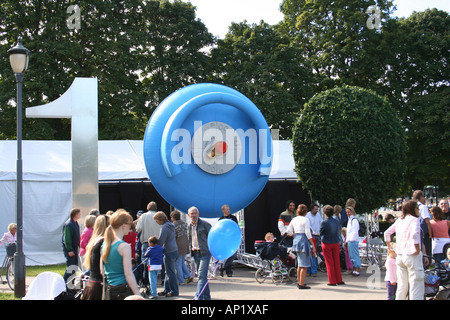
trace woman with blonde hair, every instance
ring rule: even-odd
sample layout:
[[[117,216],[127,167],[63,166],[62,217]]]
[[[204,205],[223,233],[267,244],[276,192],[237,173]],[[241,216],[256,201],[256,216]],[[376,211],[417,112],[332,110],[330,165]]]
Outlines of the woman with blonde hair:
[[[360,227],[358,219],[356,217],[356,213],[354,207],[350,206],[346,208],[346,212],[348,217],[346,241],[349,253],[349,256],[353,266],[353,270],[352,275],[354,276],[358,276],[360,275],[359,271],[361,267],[361,261],[359,251],[359,229]]]
[[[127,211],[120,209],[110,216],[110,225],[106,228],[102,248],[101,264],[103,265],[104,275],[106,277],[105,300],[122,300],[131,295],[141,295],[132,270],[131,249],[130,245],[123,240],[124,236],[129,233],[133,221],[132,217]]]
[[[90,240],[92,236],[94,224],[95,224],[96,216],[92,215],[89,215],[85,217],[84,223],[85,227],[80,237],[80,254],[79,252],[80,258],[84,256],[86,252],[86,247]]]
[[[103,278],[100,267],[101,251],[104,237],[104,233],[109,224],[109,220],[110,216],[105,215],[101,215],[95,219],[92,236],[86,247],[84,266],[88,271],[89,277],[85,288],[83,291],[82,300],[102,300]]]
[[[8,232],[3,234],[3,236],[0,240],[0,245],[5,242],[8,243],[12,243],[16,242],[17,238],[16,232],[17,228],[17,224],[15,223],[10,223],[8,226]]]

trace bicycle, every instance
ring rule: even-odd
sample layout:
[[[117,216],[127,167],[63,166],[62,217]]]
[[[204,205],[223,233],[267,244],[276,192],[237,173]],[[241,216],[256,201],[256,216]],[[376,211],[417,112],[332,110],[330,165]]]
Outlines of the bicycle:
[[[6,255],[5,257],[1,268],[0,277],[2,284],[6,284],[7,283],[11,290],[14,290],[14,255],[16,251],[16,243],[9,243],[5,245],[6,249]],[[3,275],[5,273],[6,280],[7,281],[3,280]]]

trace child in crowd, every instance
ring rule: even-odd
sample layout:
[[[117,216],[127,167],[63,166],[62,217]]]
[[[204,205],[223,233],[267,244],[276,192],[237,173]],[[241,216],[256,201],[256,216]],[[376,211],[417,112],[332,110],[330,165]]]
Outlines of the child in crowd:
[[[265,241],[268,242],[274,242],[274,237],[273,233],[269,232],[265,235]]]
[[[157,296],[157,278],[159,273],[162,269],[163,259],[163,248],[158,243],[158,238],[155,236],[151,236],[148,241],[149,246],[144,255],[144,258],[149,258],[148,269],[149,278],[150,286],[150,292],[151,294],[150,299],[155,299]]]
[[[397,285],[396,257],[396,253],[394,249],[393,248],[389,248],[385,264],[386,270],[385,280],[388,296],[387,295],[387,300],[395,300],[395,297]]]

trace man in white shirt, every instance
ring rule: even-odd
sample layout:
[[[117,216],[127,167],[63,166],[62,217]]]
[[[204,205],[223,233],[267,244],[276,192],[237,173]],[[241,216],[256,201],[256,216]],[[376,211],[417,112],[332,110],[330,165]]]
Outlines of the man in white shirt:
[[[319,212],[318,213],[319,206],[316,204],[312,204],[311,207],[311,211],[308,212],[306,216],[309,220],[312,233],[312,234],[316,239],[317,241],[317,237],[319,237],[321,222],[322,224],[322,218]]]
[[[140,240],[141,244],[141,254],[143,255],[149,247],[148,240],[150,237],[155,236],[159,238],[160,234],[161,226],[153,218],[157,210],[157,206],[156,202],[152,201],[147,205],[147,211],[139,217],[136,227],[136,232],[141,233],[139,240]],[[147,269],[145,266],[142,271],[143,275],[144,283],[147,284],[148,280],[147,274]],[[137,262],[141,261],[141,257],[136,254],[136,258]],[[138,278],[140,280],[140,269],[135,272],[139,273]]]
[[[317,204],[313,204],[309,207],[311,211],[309,211],[306,216],[310,223],[310,227],[312,236],[315,240],[316,244],[316,246],[320,246],[321,241],[320,234],[320,227],[322,222],[322,218],[320,213],[319,212],[319,207]],[[312,259],[312,265],[307,271],[308,274],[314,277],[317,276],[317,258],[313,256]]]
[[[147,209],[148,211],[141,216],[138,221],[136,227],[136,231],[141,232],[140,241],[144,247],[144,243],[148,248],[148,240],[151,236],[159,237],[161,228],[156,222],[153,218],[157,210],[157,203],[153,201],[148,204]],[[144,253],[147,248],[143,248],[142,251]]]
[[[431,217],[428,208],[425,204],[425,198],[422,190],[415,190],[413,194],[413,199],[416,200],[419,207],[419,211],[420,225],[422,233],[422,239],[425,249],[426,255],[431,256],[431,247],[432,231],[430,221]]]

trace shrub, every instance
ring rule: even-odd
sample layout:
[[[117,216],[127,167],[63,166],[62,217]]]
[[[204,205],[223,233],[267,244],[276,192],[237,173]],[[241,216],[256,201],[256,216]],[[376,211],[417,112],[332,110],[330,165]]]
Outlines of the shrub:
[[[405,134],[395,112],[386,99],[371,91],[356,87],[343,86],[319,93],[308,101],[304,106],[293,130],[293,142],[295,169],[305,188],[311,192],[313,198],[323,204],[337,204],[344,205],[346,200],[351,197],[357,201],[356,212],[368,212],[384,204],[386,200],[397,193],[403,181],[405,170],[405,155],[406,149]]]

